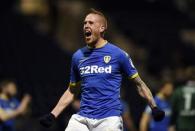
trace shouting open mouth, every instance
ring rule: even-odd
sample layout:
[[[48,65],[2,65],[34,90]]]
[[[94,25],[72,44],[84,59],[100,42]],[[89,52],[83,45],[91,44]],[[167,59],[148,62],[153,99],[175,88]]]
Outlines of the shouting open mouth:
[[[90,29],[86,29],[88,30],[85,30],[84,34],[86,38],[90,38],[92,34],[92,31]]]

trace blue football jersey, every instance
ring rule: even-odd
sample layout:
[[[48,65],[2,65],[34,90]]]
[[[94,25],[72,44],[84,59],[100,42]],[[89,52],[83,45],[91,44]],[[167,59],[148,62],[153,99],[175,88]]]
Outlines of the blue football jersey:
[[[19,105],[19,101],[17,99],[13,98],[9,100],[1,99],[0,97],[0,108],[4,110],[6,113],[10,113],[14,110],[16,110],[16,109]],[[0,131],[14,131],[14,121],[15,120],[11,119],[4,122],[1,122],[0,125]]]
[[[170,103],[166,100],[164,100],[160,99],[157,95],[154,99],[158,107],[162,109],[164,112],[165,110],[165,117],[162,121],[158,122],[156,122],[152,119],[149,124],[150,124],[149,127],[150,131],[168,131],[169,121],[170,123],[171,108]],[[145,112],[151,114],[151,110],[149,106],[147,106]]]
[[[137,71],[132,62],[128,54],[122,50],[118,47],[110,43],[106,43],[104,47],[98,48],[93,48],[85,47],[80,49],[73,54],[71,68],[70,83],[72,84],[76,83],[80,81],[81,83],[81,105],[80,109],[79,114],[85,117],[98,119],[107,117],[112,116],[120,116],[122,109],[120,99],[120,90],[122,75],[124,72],[127,76],[132,78],[138,75]]]

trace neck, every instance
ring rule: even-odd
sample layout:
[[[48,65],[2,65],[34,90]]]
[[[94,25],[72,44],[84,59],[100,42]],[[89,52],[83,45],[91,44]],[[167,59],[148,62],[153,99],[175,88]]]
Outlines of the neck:
[[[158,93],[157,96],[162,99],[165,100],[166,98],[164,94],[162,93]]]
[[[94,44],[88,44],[88,47],[91,48],[100,48],[104,46],[105,46],[105,45],[107,42],[108,41],[102,38],[101,38]]]

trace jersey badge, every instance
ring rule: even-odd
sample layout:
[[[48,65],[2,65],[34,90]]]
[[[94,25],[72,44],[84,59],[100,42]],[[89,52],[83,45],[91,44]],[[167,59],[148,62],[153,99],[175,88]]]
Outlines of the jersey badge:
[[[104,61],[106,64],[110,62],[111,58],[111,56],[104,56]]]

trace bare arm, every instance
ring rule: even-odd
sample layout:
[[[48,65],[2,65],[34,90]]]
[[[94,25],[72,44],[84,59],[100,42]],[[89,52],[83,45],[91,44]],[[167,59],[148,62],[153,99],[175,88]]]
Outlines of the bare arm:
[[[124,112],[122,116],[124,121],[124,122],[128,130],[132,131],[136,131],[133,121],[129,112],[125,112],[125,114]]]
[[[51,112],[41,117],[40,118],[39,120],[41,125],[47,128],[51,127],[55,121],[56,119],[65,108],[73,101],[75,96],[76,96],[78,92],[79,93],[80,82],[78,83],[70,83],[68,88],[61,97],[57,104]]]
[[[0,120],[3,121],[3,122],[8,120],[11,119],[15,118],[20,115],[25,113],[29,102],[30,102],[30,98],[31,99],[29,95],[28,95],[24,96],[24,97],[21,102],[20,106],[15,110],[11,111],[12,112],[7,113],[4,109],[0,108]]]
[[[1,108],[0,111],[0,120],[4,122],[5,121],[10,120],[8,119],[12,119],[20,115],[21,114],[19,110],[16,110],[10,113],[8,113],[5,111],[3,111],[5,110]]]
[[[133,78],[132,80],[135,84],[137,88],[140,95],[141,96],[145,99],[146,99],[148,103],[151,108],[156,107],[156,104],[153,98],[152,94],[150,90],[147,86],[141,79],[138,75],[137,77]]]
[[[144,112],[140,121],[140,131],[147,131],[148,129],[148,125],[151,118],[151,116],[147,113]]]
[[[170,126],[169,125],[168,131],[176,131],[176,129],[174,125]]]
[[[75,94],[77,94],[78,89],[79,88],[77,87],[81,85],[78,83],[74,85],[69,84],[71,85],[68,87],[68,88],[61,97],[54,109],[50,112],[57,118],[62,111],[74,100]]]

